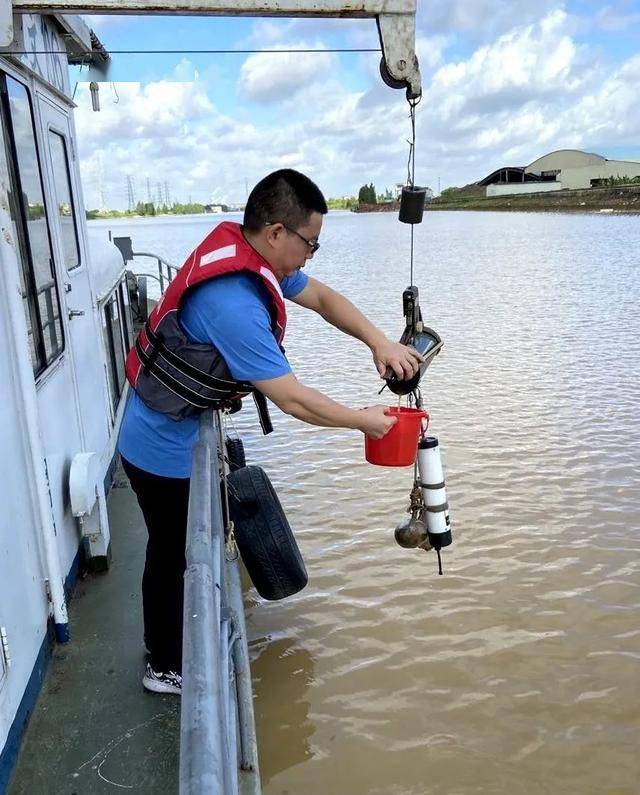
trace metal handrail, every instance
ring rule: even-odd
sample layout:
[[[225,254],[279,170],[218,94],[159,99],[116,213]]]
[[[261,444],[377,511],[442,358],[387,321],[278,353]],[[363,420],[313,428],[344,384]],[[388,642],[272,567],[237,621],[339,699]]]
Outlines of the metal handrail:
[[[132,252],[133,257],[145,257],[155,259],[158,265],[158,276],[160,283],[161,291],[164,291],[164,282],[170,283],[175,275],[179,271],[179,267],[171,263],[159,255],[147,252]],[[163,269],[166,268],[166,274]]]
[[[220,491],[221,478],[226,474],[220,416],[206,410],[200,418],[200,437],[193,450],[187,529],[185,582],[184,587],[183,676],[181,714],[179,781],[179,795],[261,795],[248,652],[238,562],[225,557],[225,533]]]
[[[132,238],[128,236],[124,237],[114,237],[113,242],[120,252],[124,260],[125,266],[132,260],[137,257],[145,257],[157,260],[158,272],[158,279],[163,293],[164,289],[164,282],[170,283],[174,275],[179,271],[179,267],[173,264],[158,254],[147,252],[133,252]],[[112,240],[110,232],[110,240]]]

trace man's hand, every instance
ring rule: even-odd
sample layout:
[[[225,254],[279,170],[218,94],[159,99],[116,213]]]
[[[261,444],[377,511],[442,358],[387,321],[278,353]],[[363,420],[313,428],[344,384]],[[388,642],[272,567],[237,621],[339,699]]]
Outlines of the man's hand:
[[[377,405],[372,407],[364,408],[359,411],[361,418],[358,424],[358,429],[368,436],[373,439],[380,439],[397,423],[397,417],[384,414],[388,406]]]
[[[420,363],[425,361],[424,357],[416,350],[411,347],[385,339],[372,348],[373,359],[380,376],[384,379],[387,368],[391,368],[399,380],[406,380],[412,377],[418,370]]]
[[[391,368],[401,381],[413,376],[424,359],[418,352],[409,347],[391,341],[364,316],[348,299],[317,280],[310,277],[307,286],[292,300],[302,306],[316,311],[328,322],[337,328],[363,342],[371,349],[376,367],[381,377],[385,376],[387,368]]]

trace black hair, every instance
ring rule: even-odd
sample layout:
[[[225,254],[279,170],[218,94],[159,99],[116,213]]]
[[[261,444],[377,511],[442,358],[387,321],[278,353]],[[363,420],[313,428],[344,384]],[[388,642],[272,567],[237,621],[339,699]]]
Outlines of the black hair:
[[[315,183],[303,174],[291,169],[281,169],[270,174],[257,183],[249,195],[244,213],[243,228],[250,232],[257,232],[267,223],[280,223],[295,230],[306,225],[313,211],[326,215],[328,209],[323,194]]]

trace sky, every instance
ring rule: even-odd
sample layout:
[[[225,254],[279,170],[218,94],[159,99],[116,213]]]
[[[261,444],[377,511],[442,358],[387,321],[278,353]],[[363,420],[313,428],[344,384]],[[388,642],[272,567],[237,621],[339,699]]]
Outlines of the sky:
[[[356,194],[362,184],[373,182],[379,193],[406,179],[410,120],[404,91],[388,88],[379,76],[380,53],[330,53],[334,48],[376,48],[379,44],[375,20],[100,16],[86,16],[85,20],[108,50],[181,50],[180,54],[113,55],[108,81],[100,83],[100,112],[92,112],[86,69],[70,68],[77,106],[75,114],[86,207],[126,208],[128,176],[137,201],[157,200],[159,189],[173,201],[241,203],[257,180],[277,168],[295,168],[309,175],[329,198]],[[581,149],[617,159],[640,159],[640,0],[536,0],[418,0],[416,46],[422,74],[423,98],[417,109],[416,182],[437,190],[477,181],[502,165],[524,166],[547,152],[563,148]],[[187,54],[184,50],[205,49],[267,50],[281,48],[322,50],[311,54]]]

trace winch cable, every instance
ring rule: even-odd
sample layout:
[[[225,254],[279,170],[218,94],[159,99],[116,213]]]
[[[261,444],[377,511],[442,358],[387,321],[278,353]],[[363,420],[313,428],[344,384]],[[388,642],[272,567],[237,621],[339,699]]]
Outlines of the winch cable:
[[[412,189],[415,188],[415,161],[416,139],[416,106],[420,102],[421,96],[413,99],[407,98],[410,108],[411,134],[411,139],[409,142],[409,155],[407,165],[407,183]],[[415,247],[414,232],[414,225],[412,222],[410,236],[410,285],[414,285],[414,251]],[[417,408],[421,408],[423,403],[421,393],[418,386],[416,389],[408,395],[408,402],[410,405],[414,403]],[[442,561],[441,556],[441,549],[436,546],[436,550],[438,565],[438,575],[443,575]],[[419,478],[417,456],[414,465],[414,487],[419,484],[422,486]],[[422,428],[421,437],[426,435],[428,427],[428,419],[427,426]]]
[[[415,164],[416,142],[416,108],[422,97],[421,93],[417,98],[406,98],[410,107],[411,139],[409,142],[409,155],[407,165],[407,181],[411,188],[415,188]],[[414,224],[410,224],[410,285],[414,285]],[[411,398],[415,399],[416,407],[421,408],[422,404],[421,398],[418,388],[411,394]]]
[[[407,185],[413,189],[415,186],[415,161],[416,139],[416,108],[422,97],[422,93],[419,97],[411,98],[407,97],[407,101],[410,107],[411,138],[407,142],[409,145],[409,153],[407,163]],[[414,239],[414,223],[411,224],[410,241],[410,285],[413,285],[414,269],[414,250],[415,246]],[[380,394],[387,388],[386,382],[377,393]]]
[[[415,160],[416,138],[416,105],[420,102],[421,96],[414,99],[407,99],[410,107],[411,135],[411,139],[409,142],[409,155],[407,165],[407,184],[414,188],[415,186]],[[414,224],[411,224],[410,253],[410,285],[413,285],[414,255]]]

